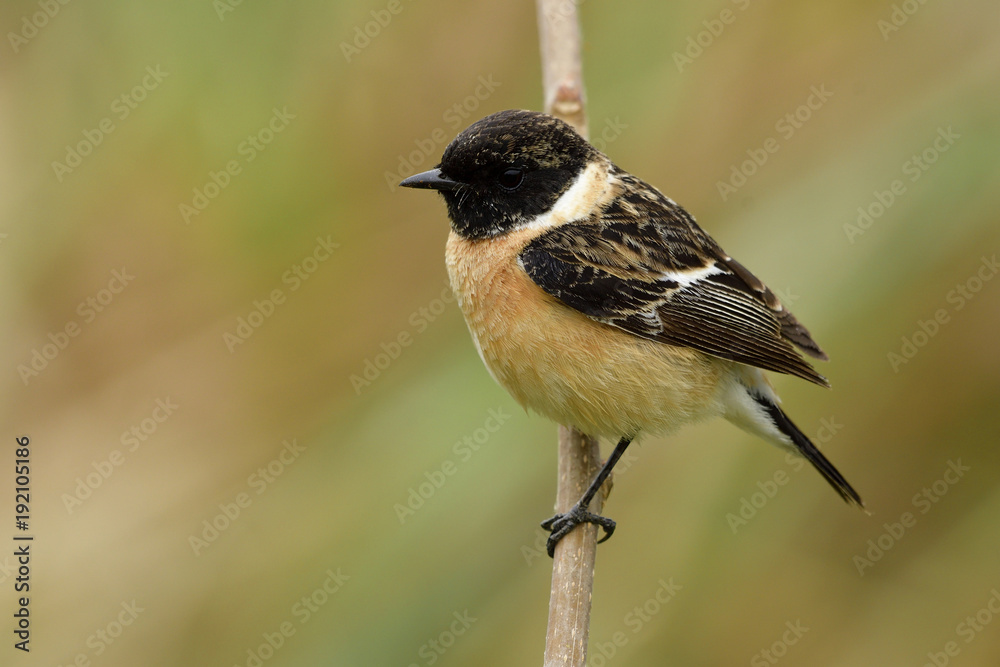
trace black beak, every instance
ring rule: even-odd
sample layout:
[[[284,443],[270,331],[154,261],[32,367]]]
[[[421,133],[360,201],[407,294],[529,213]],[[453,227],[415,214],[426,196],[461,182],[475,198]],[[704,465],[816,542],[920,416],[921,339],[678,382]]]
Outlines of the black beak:
[[[405,187],[441,190],[453,190],[458,188],[461,184],[444,176],[440,169],[433,169],[428,171],[416,174],[402,181],[399,185]]]

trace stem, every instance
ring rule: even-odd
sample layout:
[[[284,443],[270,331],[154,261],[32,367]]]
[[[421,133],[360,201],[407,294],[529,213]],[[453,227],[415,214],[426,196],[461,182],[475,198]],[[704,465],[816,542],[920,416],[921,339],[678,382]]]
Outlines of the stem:
[[[545,111],[560,118],[573,126],[578,133],[587,138],[587,125],[585,111],[586,98],[582,78],[581,36],[577,11],[577,3],[572,0],[537,0]]]
[[[544,667],[582,667],[586,664],[598,529],[596,525],[588,523],[577,527],[556,545],[550,593],[549,612],[544,659]],[[571,428],[559,426],[559,439],[558,483],[556,512],[567,512],[582,494],[600,466],[598,440]],[[591,512],[600,513],[605,494],[598,494],[591,505]]]
[[[598,529],[594,524],[583,524],[565,536],[556,547],[554,556],[544,663],[544,667],[584,667],[586,662]],[[572,0],[537,0],[538,18],[545,104],[545,111],[564,120],[583,136],[587,137],[584,90],[582,81],[581,38],[576,2]],[[563,513],[569,510],[586,489],[600,467],[599,441],[572,428],[559,426],[558,476],[556,512]],[[605,494],[597,494],[590,511],[600,514]]]

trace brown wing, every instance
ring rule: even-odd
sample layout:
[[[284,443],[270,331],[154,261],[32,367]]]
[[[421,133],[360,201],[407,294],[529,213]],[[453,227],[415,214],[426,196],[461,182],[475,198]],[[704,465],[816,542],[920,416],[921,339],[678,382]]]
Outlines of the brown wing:
[[[818,359],[827,358],[802,325],[780,303],[773,293],[744,267],[726,255],[683,209],[636,178],[619,198],[592,221],[556,227],[528,243],[518,258],[523,268],[537,285],[560,301],[594,319],[647,339],[694,348],[702,352],[764,369],[791,374],[828,387],[828,382],[805,361],[792,344]]]

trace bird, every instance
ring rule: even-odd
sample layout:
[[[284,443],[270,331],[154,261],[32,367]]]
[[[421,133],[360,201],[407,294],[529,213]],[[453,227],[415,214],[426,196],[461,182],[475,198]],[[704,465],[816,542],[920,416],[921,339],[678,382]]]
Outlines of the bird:
[[[434,190],[442,195],[451,221],[445,256],[450,282],[478,353],[492,377],[523,407],[591,435],[618,441],[616,447],[574,507],[543,522],[550,558],[560,540],[582,522],[603,527],[602,543],[613,535],[617,522],[589,511],[589,504],[631,442],[641,434],[669,435],[683,425],[718,416],[783,449],[805,457],[844,500],[865,510],[860,495],[785,413],[765,371],[788,374],[827,388],[831,385],[804,357],[829,360],[810,334],[764,283],[722,249],[686,210],[652,186],[616,165],[565,122],[548,114],[526,110],[504,110],[485,117],[461,132],[445,149],[437,167],[406,178],[399,186]]]

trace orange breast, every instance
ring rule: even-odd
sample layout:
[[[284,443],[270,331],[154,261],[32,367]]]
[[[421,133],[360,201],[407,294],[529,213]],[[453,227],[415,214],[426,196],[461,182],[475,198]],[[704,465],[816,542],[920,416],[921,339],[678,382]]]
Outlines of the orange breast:
[[[452,233],[448,240],[446,258],[451,283],[481,357],[495,379],[521,404],[563,424],[574,425],[591,434],[616,438],[644,431],[665,433],[688,421],[722,413],[719,383],[725,363],[696,351],[642,339],[614,327],[593,320],[553,298],[536,285],[516,263],[517,254],[538,231],[521,229],[498,239],[470,241]]]

